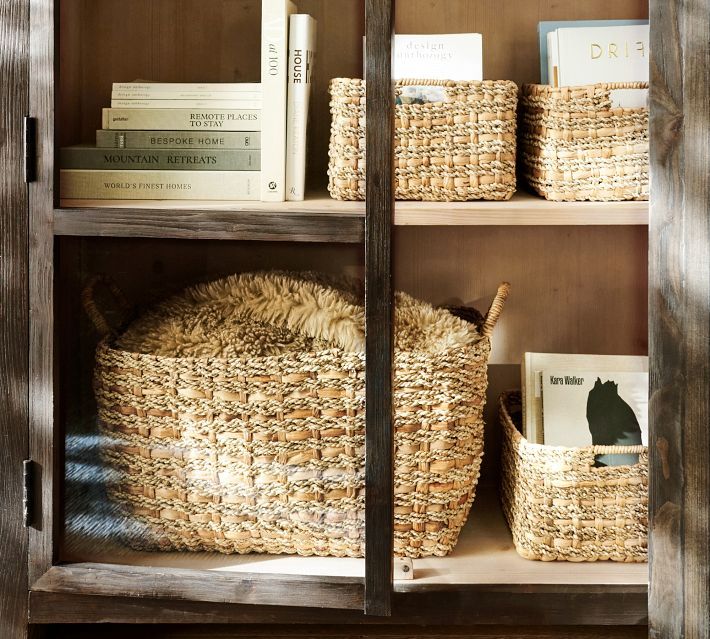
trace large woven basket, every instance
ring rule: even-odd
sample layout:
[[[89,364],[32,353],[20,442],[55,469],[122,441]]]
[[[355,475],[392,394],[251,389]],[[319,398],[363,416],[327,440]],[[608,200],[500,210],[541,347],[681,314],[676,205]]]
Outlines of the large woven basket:
[[[521,423],[520,392],[506,392],[500,398],[500,420],[503,434],[501,496],[505,516],[511,529],[517,552],[526,559],[541,560],[647,562],[648,509],[648,452],[646,446],[592,446],[580,448],[555,447],[529,443],[515,426]],[[634,465],[595,467],[595,456],[602,454],[624,454],[639,453],[639,461]]]
[[[167,357],[124,350],[115,344],[122,336],[108,336],[100,342],[96,352],[95,391],[100,425],[104,436],[103,458],[114,474],[108,495],[120,505],[128,523],[137,531],[128,543],[141,549],[281,553],[362,557],[364,549],[364,353],[360,343],[354,350],[313,340],[311,349],[263,357]],[[411,557],[446,554],[454,547],[473,500],[483,451],[483,421],[490,336],[509,290],[502,284],[484,321],[479,327],[418,302],[426,319],[444,313],[453,327],[474,339],[467,346],[395,353],[395,553]],[[109,330],[93,299],[99,279],[86,288],[84,304],[102,333]],[[244,274],[251,296],[260,290],[259,274]],[[357,332],[363,308],[354,306],[356,318],[337,316],[337,322],[349,322]],[[294,323],[288,313],[276,331]],[[398,293],[398,309],[403,303],[413,299]],[[299,283],[288,279],[287,286],[297,291]],[[269,300],[258,299],[267,315]],[[209,295],[212,289],[204,288],[198,295]]]
[[[545,85],[523,85],[521,98],[520,155],[523,174],[531,186],[548,200],[566,201],[587,200],[598,201],[647,200],[649,191],[649,167],[648,108],[612,108],[610,92],[615,89],[640,89],[649,87],[644,83],[618,83],[556,88]]]
[[[404,86],[442,86],[447,101],[421,104],[398,104],[395,108],[395,198],[401,200],[459,201],[482,199],[487,200],[508,200],[515,191],[516,124],[517,86],[511,81],[460,82],[421,80],[401,80],[396,83],[395,90],[400,95]],[[362,200],[365,196],[365,84],[363,80],[338,78],[330,82],[332,123],[329,156],[329,191],[333,198],[343,200]]]

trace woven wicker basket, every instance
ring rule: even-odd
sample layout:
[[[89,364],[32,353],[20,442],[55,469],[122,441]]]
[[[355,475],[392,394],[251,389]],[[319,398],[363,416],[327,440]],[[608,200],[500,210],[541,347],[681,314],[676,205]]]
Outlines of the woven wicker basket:
[[[117,479],[108,486],[110,498],[119,503],[131,527],[140,531],[127,542],[140,549],[280,553],[362,557],[364,549],[364,352],[333,347],[262,357],[165,357],[122,350],[116,346],[116,336],[106,336],[96,351],[95,393],[104,440],[103,457]],[[398,352],[395,357],[395,553],[411,557],[446,554],[454,547],[473,500],[483,451],[483,421],[490,336],[507,295],[508,285],[502,285],[480,329],[450,317],[467,334],[475,335],[475,343],[436,352]],[[94,293],[101,280],[94,280],[85,291],[84,304],[97,327],[104,333],[110,329],[94,303]]]
[[[531,186],[548,200],[566,201],[589,200],[598,201],[647,200],[649,191],[648,108],[611,108],[610,91],[616,89],[637,89],[649,87],[644,83],[619,83],[571,87],[553,88],[546,85],[524,85],[521,98],[520,153],[523,174]]]
[[[448,101],[422,104],[404,104],[395,106],[395,198],[401,200],[460,201],[481,199],[488,200],[505,200],[511,198],[516,186],[515,170],[517,86],[511,81],[462,82],[421,80],[401,80],[396,83],[396,92],[401,93],[404,86],[443,86]],[[363,200],[365,195],[365,83],[358,79],[335,79],[330,82],[332,123],[329,157],[329,191],[333,198],[343,200]]]
[[[500,420],[503,432],[501,497],[504,513],[511,529],[517,552],[526,559],[541,560],[646,562],[647,557],[648,452],[646,446],[592,446],[581,448],[555,447],[529,443],[516,428],[521,419],[520,392],[507,392],[500,397]],[[639,462],[635,465],[595,467],[595,455],[639,453]]]

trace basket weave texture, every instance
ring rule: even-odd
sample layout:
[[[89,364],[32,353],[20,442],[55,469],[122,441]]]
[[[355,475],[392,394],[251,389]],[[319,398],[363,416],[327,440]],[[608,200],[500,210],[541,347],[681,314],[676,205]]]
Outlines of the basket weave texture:
[[[507,200],[514,194],[516,183],[516,132],[517,86],[512,81],[488,81],[466,82],[420,80],[401,80],[396,82],[395,90],[398,95],[405,86],[443,86],[447,101],[421,104],[399,104],[395,106],[395,198],[401,200],[461,201],[480,199],[489,200]],[[338,78],[330,82],[332,124],[329,155],[329,190],[332,197],[341,200],[362,200],[365,196],[365,133],[366,89],[363,80]]]
[[[509,391],[500,396],[500,421],[503,431],[501,494],[504,513],[512,532],[516,550],[523,558],[547,561],[592,561],[607,560],[629,562],[648,562],[648,449],[644,446],[587,446],[580,449],[529,443],[516,428],[514,421],[520,422],[521,413],[520,392]],[[639,462],[633,465],[594,467],[595,455],[639,453]]]
[[[128,521],[142,530],[130,543],[142,549],[279,553],[310,555],[364,556],[364,372],[363,311],[348,293],[316,281],[307,282],[281,274],[245,274],[191,289],[158,307],[132,325],[145,330],[192,326],[191,338],[202,330],[186,314],[185,300],[207,305],[211,317],[222,313],[273,345],[275,338],[293,346],[276,355],[170,357],[122,349],[121,342],[139,344],[128,332],[101,340],[96,352],[95,393],[104,440],[103,457],[117,479],[108,486],[110,498],[120,504]],[[502,287],[480,328],[398,293],[396,343],[428,344],[427,348],[399,349],[395,357],[395,553],[411,557],[447,554],[454,546],[474,498],[483,449],[483,420],[490,336],[507,294],[507,285]],[[85,291],[85,306],[99,327],[107,328],[94,302],[95,280]],[[214,301],[226,283],[244,298]],[[315,314],[302,313],[312,300],[317,302]],[[282,315],[273,314],[272,304],[281,303]],[[283,312],[283,299],[297,300]],[[354,316],[340,311],[355,306]],[[443,327],[439,342],[432,336]]]
[[[521,419],[521,400],[519,392],[507,392],[500,397],[499,412],[503,434],[501,496],[504,513],[510,527],[517,552],[526,559],[541,560],[646,562],[647,558],[648,512],[648,452],[646,446],[592,446],[580,448],[555,447],[529,443],[519,432],[513,422]],[[634,465],[595,467],[595,455],[639,453],[639,462]]]
[[[647,200],[649,191],[649,143],[648,132],[649,116],[647,108],[612,108],[610,92],[615,89],[639,89],[648,87],[647,83],[616,83],[556,88],[545,85],[523,85],[521,98],[520,157],[524,177],[537,192],[549,200],[562,201],[592,200],[597,201]]]

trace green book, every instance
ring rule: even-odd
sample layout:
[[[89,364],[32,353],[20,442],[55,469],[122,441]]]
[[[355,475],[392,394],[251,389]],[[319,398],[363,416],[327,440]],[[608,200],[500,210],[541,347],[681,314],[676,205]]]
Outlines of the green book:
[[[261,154],[260,150],[210,149],[111,149],[86,146],[73,146],[60,149],[60,165],[62,169],[141,170],[162,170],[177,171],[181,170],[200,171],[256,171],[260,169]]]
[[[104,148],[152,149],[156,148],[169,149],[261,149],[261,132],[203,132],[181,131],[107,130],[101,129],[96,131],[96,146]]]

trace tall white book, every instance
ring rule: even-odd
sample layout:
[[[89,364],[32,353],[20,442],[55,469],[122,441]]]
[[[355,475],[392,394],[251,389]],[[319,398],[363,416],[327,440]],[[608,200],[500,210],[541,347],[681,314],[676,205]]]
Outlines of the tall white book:
[[[648,56],[649,52],[649,24],[595,27],[559,28],[547,35],[548,55],[548,73],[552,86],[573,86],[602,83],[648,82],[649,76]],[[635,108],[646,106],[647,89],[616,89],[611,92],[612,106]]]
[[[261,199],[265,201],[285,201],[286,145],[286,131],[288,42],[289,20],[290,15],[296,12],[296,6],[289,0],[262,0],[262,13],[261,71],[263,99],[262,117],[265,124],[262,136],[262,156]]]
[[[286,152],[286,201],[303,201],[305,196],[305,184],[307,145],[307,129],[312,78],[316,49],[316,20],[309,15],[303,14],[290,15],[288,83],[287,135]]]

